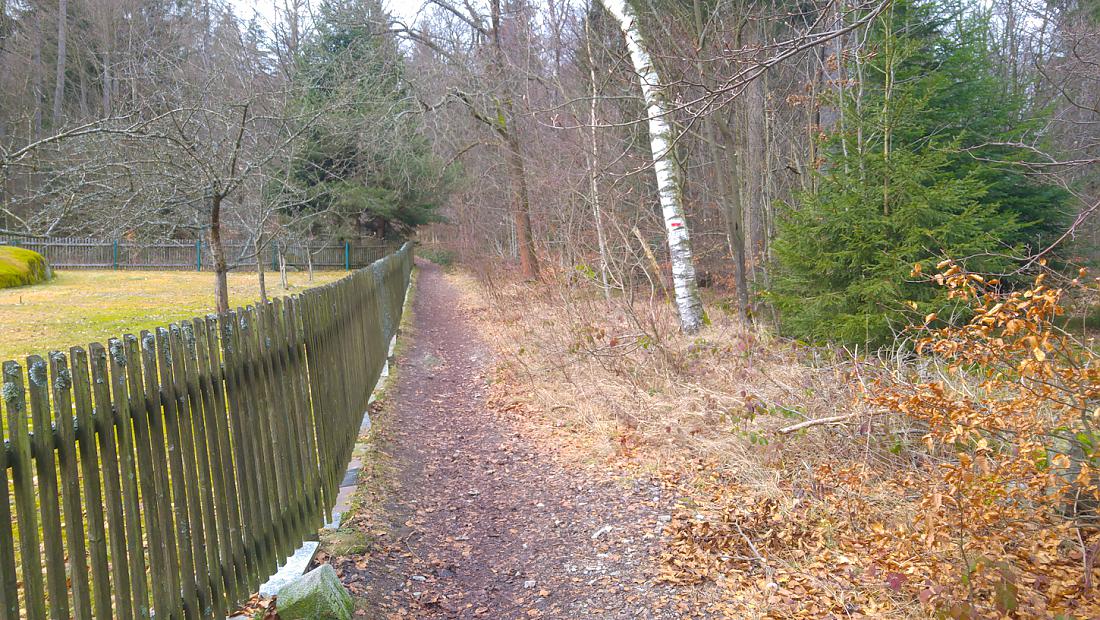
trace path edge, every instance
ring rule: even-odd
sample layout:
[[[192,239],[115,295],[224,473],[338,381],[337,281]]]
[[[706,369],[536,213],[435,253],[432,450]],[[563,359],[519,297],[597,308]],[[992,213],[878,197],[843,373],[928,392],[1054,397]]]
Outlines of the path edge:
[[[352,456],[346,468],[332,512],[332,520],[324,524],[320,530],[334,530],[339,528],[342,518],[358,488],[358,474],[361,464],[355,455],[367,446],[365,439],[371,428],[369,409],[364,411],[358,436],[352,450]],[[320,547],[319,540],[307,540],[280,564],[279,570],[260,586],[258,593],[262,596],[274,596],[284,586],[304,574],[313,562]],[[387,356],[381,375],[370,396],[368,405],[377,401],[387,388],[391,377],[391,364],[396,365],[396,355],[399,336],[408,331],[413,319],[412,308],[420,272],[414,261],[413,267],[405,293],[400,322],[389,344]],[[250,620],[248,615],[229,616],[228,620]]]

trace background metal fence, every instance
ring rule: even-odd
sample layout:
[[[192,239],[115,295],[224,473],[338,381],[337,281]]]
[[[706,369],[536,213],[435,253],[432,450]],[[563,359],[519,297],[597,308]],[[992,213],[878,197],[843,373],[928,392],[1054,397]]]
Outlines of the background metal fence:
[[[13,245],[33,250],[42,254],[53,268],[66,269],[139,269],[212,271],[213,257],[208,243],[201,240],[189,241],[164,241],[153,243],[141,243],[132,241],[66,237],[36,238],[0,237],[0,245]],[[274,271],[279,268],[280,252],[289,267],[299,270],[308,269],[311,263],[315,270],[352,270],[366,266],[399,248],[398,244],[382,241],[349,241],[329,244],[308,244],[278,248],[272,245],[261,252],[265,267]],[[250,244],[227,242],[224,246],[230,270],[256,270],[255,250]]]
[[[400,316],[412,270],[412,248],[408,246],[338,281],[287,298],[186,321],[89,346],[2,364],[3,445],[0,455],[0,584],[0,618],[27,618],[223,618],[274,572],[278,564],[321,526],[331,510],[369,398],[379,378]]]

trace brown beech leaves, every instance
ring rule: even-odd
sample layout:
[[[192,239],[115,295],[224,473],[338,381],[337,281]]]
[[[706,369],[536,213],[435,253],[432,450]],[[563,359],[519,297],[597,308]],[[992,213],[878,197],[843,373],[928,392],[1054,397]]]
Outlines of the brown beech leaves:
[[[971,309],[972,318],[962,326],[929,327],[936,317],[928,318],[916,348],[929,379],[917,382],[881,380],[870,401],[887,411],[903,414],[923,429],[922,467],[899,477],[903,487],[918,498],[920,519],[908,524],[889,556],[908,557],[921,584],[920,600],[948,617],[973,618],[1004,614],[1023,617],[1095,617],[1100,611],[1095,585],[1100,536],[1097,531],[1098,483],[1097,409],[1100,405],[1100,370],[1093,341],[1080,341],[1058,325],[1066,289],[1048,286],[1042,274],[1027,288],[1009,290],[1000,282],[967,272],[955,263],[945,260],[934,280]],[[1084,271],[1068,287],[1084,288]]]

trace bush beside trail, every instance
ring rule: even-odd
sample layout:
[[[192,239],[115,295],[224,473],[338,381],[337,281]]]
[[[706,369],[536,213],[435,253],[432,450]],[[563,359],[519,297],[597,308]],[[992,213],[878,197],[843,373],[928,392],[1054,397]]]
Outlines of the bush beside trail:
[[[575,461],[658,478],[664,496],[678,505],[662,519],[656,581],[670,585],[704,617],[824,618],[1100,618],[1095,584],[1100,582],[1100,531],[1096,526],[1100,492],[1100,439],[1097,435],[1098,355],[1091,344],[1057,327],[1065,294],[1095,300],[1100,283],[1085,272],[1063,290],[1038,279],[1025,289],[1007,289],[948,260],[929,278],[972,317],[958,326],[944,326],[932,314],[908,330],[914,349],[892,356],[858,356],[842,348],[803,345],[742,321],[713,302],[710,325],[692,336],[680,333],[672,305],[626,295],[605,299],[595,282],[561,278],[534,285],[488,271],[477,280],[458,270],[452,277],[470,291],[482,334],[499,354],[489,399],[531,428],[531,438]]]
[[[7,246],[1,246],[0,251],[0,289],[36,284],[47,281],[52,278],[52,271],[46,259],[40,254],[34,251],[22,248]]]

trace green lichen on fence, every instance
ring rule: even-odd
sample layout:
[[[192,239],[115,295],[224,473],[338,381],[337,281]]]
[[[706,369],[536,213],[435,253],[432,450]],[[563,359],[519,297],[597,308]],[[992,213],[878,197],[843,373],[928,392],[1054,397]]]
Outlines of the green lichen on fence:
[[[96,344],[3,364],[3,449],[0,454],[0,514],[0,534],[0,618],[223,618],[254,591],[330,514],[369,397],[382,371],[412,271],[409,245],[342,280],[287,298],[196,319]]]

